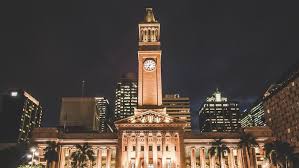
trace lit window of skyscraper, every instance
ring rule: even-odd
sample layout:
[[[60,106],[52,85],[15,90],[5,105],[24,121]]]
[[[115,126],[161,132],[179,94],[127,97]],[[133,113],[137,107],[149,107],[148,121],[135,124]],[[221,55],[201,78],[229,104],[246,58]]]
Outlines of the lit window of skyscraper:
[[[180,95],[178,94],[166,94],[164,98],[163,96],[162,103],[163,101],[163,106],[166,107],[166,111],[168,115],[172,116],[185,121],[188,123],[188,126],[183,130],[187,131],[191,131],[191,126],[190,107],[190,101],[189,97],[180,97]]]
[[[11,90],[0,97],[2,97],[1,102],[1,107],[0,111],[1,115],[0,121],[1,133],[2,135],[0,139],[1,142],[24,142],[28,141],[31,135],[32,130],[37,127],[41,127],[42,112],[42,108],[39,102],[27,92],[20,89]]]
[[[228,101],[227,98],[221,96],[221,94],[218,90],[211,96],[213,97],[208,97],[206,101],[201,107],[199,111],[199,121],[200,131],[203,132],[237,132],[240,127],[240,121],[239,123],[240,113],[238,103],[239,102],[232,101]]]
[[[115,120],[126,118],[133,115],[134,113],[134,108],[138,107],[137,106],[137,81],[135,77],[135,74],[131,73],[127,73],[129,74],[124,75],[121,79],[117,84],[116,90],[115,93],[115,110],[114,114],[115,116]]]
[[[99,131],[102,132],[107,132],[107,120],[109,120],[108,114],[109,110],[108,111],[109,107],[109,103],[107,99],[103,97],[95,97],[96,107],[96,116],[97,120],[99,123]]]

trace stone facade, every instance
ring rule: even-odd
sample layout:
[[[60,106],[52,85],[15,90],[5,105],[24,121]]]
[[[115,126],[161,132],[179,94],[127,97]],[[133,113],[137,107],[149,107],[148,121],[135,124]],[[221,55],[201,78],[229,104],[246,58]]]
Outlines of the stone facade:
[[[90,168],[181,168],[198,168],[202,167],[211,168],[217,168],[219,165],[219,159],[215,156],[209,155],[209,150],[212,146],[211,144],[215,139],[222,138],[222,140],[229,148],[231,152],[226,153],[222,159],[222,167],[231,168],[244,168],[244,154],[238,146],[241,136],[237,133],[204,133],[196,134],[188,132],[184,132],[181,128],[183,123],[178,121],[167,123],[162,122],[161,124],[150,123],[144,124],[129,124],[122,121],[117,124],[119,131],[117,134],[81,133],[64,133],[59,131],[55,128],[39,128],[34,130],[34,141],[37,145],[39,149],[39,163],[46,165],[43,149],[46,147],[46,141],[55,141],[58,145],[59,160],[55,168],[71,168],[71,153],[76,150],[75,145],[87,143],[91,145],[94,151],[96,160],[93,165],[88,162]],[[265,153],[263,147],[264,143],[271,139],[271,132],[269,128],[265,127],[258,127],[254,128],[248,128],[243,131],[250,133],[255,136],[259,145],[258,147],[253,148],[254,156],[251,160],[257,168],[269,164],[264,159]],[[141,117],[148,117],[148,115],[144,115]],[[149,125],[152,129],[148,129]]]

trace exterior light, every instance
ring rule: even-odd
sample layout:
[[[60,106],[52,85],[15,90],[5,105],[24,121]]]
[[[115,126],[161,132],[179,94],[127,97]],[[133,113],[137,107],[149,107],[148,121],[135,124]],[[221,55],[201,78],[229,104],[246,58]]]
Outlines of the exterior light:
[[[17,97],[18,96],[18,92],[17,91],[13,91],[9,94],[13,97]]]
[[[33,154],[36,150],[33,146],[31,149],[31,152],[33,152]]]
[[[29,159],[33,156],[30,154],[28,154],[27,157]]]

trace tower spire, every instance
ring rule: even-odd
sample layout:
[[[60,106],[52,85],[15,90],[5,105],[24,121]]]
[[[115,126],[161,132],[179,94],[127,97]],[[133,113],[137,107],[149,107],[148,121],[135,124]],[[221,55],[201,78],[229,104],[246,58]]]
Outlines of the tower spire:
[[[157,22],[155,18],[153,13],[153,9],[151,8],[146,8],[145,22],[148,23],[156,23]]]
[[[160,23],[155,19],[152,8],[146,8],[145,18],[139,25],[139,31],[138,54],[138,106],[141,107],[149,106],[153,106],[157,107],[162,105],[162,94],[161,71],[161,60],[160,37]]]

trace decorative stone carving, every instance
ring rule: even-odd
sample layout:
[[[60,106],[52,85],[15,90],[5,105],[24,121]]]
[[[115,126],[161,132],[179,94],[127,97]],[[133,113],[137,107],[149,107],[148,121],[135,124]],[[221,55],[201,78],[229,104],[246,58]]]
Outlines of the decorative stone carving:
[[[134,123],[168,123],[173,122],[173,119],[167,115],[157,113],[153,112],[149,111],[151,112],[147,112],[137,116],[133,116],[129,118],[129,122]]]

